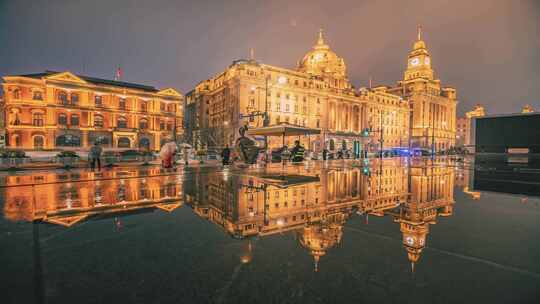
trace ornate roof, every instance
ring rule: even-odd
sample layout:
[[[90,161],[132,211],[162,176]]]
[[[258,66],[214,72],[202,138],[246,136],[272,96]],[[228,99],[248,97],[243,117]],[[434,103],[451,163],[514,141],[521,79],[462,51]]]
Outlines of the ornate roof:
[[[346,68],[344,60],[331,50],[328,44],[325,42],[322,29],[321,28],[317,41],[312,50],[307,53],[299,63],[298,68],[299,71],[318,76],[330,75],[336,78],[346,78]]]

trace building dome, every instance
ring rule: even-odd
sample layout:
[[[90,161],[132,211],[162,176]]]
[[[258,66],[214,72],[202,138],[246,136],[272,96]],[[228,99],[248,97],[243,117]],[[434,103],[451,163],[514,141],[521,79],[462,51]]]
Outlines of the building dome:
[[[299,63],[298,68],[299,71],[318,76],[322,76],[329,75],[335,78],[346,78],[346,68],[344,60],[331,50],[329,46],[325,43],[322,30],[320,30],[318,39],[316,44],[311,51],[308,52]]]
[[[325,255],[327,250],[337,245],[340,241],[342,237],[342,226],[337,223],[314,223],[307,225],[299,235],[299,239],[301,246],[309,250],[314,259],[314,270],[318,272],[318,264],[320,257]]]

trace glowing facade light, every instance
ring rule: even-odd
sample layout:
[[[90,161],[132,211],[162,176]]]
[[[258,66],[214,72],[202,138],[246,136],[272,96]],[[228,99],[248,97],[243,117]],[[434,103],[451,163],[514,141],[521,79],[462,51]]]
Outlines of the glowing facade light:
[[[287,83],[287,78],[284,76],[280,76],[278,79],[278,83],[280,84],[284,84]]]

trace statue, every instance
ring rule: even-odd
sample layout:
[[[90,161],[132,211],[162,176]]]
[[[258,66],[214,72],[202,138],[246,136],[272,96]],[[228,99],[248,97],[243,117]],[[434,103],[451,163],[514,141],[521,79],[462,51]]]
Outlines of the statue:
[[[244,127],[240,127],[239,131],[240,137],[236,140],[235,147],[237,153],[242,160],[247,164],[255,164],[259,153],[263,148],[258,147],[255,141],[245,136],[245,133],[249,127],[245,126]]]

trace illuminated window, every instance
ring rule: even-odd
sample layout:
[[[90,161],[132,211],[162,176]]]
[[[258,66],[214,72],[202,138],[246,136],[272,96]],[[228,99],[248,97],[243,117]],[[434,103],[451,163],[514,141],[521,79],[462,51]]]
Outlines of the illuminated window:
[[[79,100],[79,95],[76,93],[72,93],[71,96],[71,103],[74,104],[78,104]]]
[[[127,121],[125,117],[119,117],[117,120],[117,127],[120,128],[127,128]]]
[[[146,101],[142,101],[141,104],[141,111],[143,112],[147,112],[148,105]]]
[[[33,116],[33,126],[43,126],[44,122],[44,117],[43,113],[34,113]]]
[[[16,99],[20,99],[21,95],[20,88],[19,90],[18,88],[14,90],[13,93],[13,98]]]
[[[40,91],[34,91],[33,94],[33,100],[43,100],[42,92]]]
[[[58,99],[61,103],[65,105],[69,103],[68,102],[67,93],[63,91],[62,91],[58,93]]]
[[[94,126],[97,127],[103,127],[104,123],[103,122],[103,116],[99,115],[95,115],[94,118]]]
[[[280,106],[280,102],[276,103],[276,111],[281,111]]]
[[[58,116],[58,124],[61,125],[65,125],[63,126],[67,125],[67,115],[63,113],[60,113]]]
[[[165,122],[164,121],[160,121],[160,130],[165,130]]]
[[[167,122],[166,127],[168,131],[172,131],[172,127],[173,129],[172,124],[171,122]]]
[[[124,98],[119,98],[119,109],[126,109],[126,99]]]
[[[162,102],[160,102],[160,109],[161,111],[165,111],[165,104]]]
[[[142,130],[146,130],[148,127],[148,120],[146,119],[141,119],[139,122],[139,128]]]
[[[289,104],[285,104],[285,112],[289,112]]]
[[[95,95],[94,98],[94,102],[96,107],[99,107],[103,105],[103,103],[102,96],[100,95]]]
[[[75,114],[73,115],[71,115],[70,120],[71,118],[71,123],[69,123],[73,126],[78,126],[79,124],[79,116]]]
[[[250,98],[249,103],[249,107],[254,107],[255,105],[255,99],[254,98]]]

